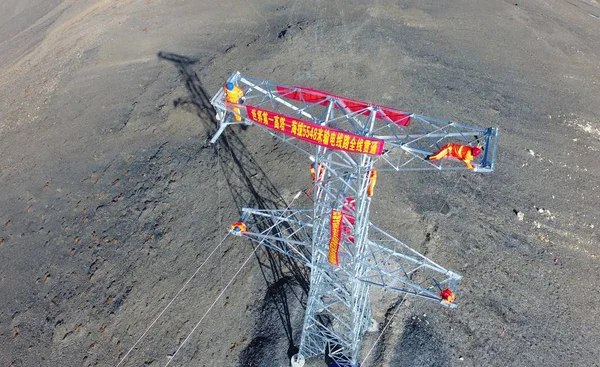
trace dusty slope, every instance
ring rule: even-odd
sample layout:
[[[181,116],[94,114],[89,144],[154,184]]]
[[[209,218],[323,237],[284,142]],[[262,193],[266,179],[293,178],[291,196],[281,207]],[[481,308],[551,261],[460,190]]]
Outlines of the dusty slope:
[[[403,174],[381,177],[372,220],[464,277],[457,311],[448,311],[416,299],[405,303],[367,365],[467,366],[598,365],[598,249],[600,165],[594,159],[600,147],[600,7],[595,1],[519,3],[499,2],[454,2],[447,6],[418,2],[276,2],[59,1],[38,3],[5,2],[0,20],[0,182],[3,188],[0,200],[0,364],[19,366],[115,365],[222,238],[240,205],[280,205],[310,183],[299,178],[307,159],[253,129],[231,132],[217,154],[204,141],[213,128],[205,103],[231,70],[284,83],[303,85],[439,117],[501,127],[498,169],[493,175]],[[285,364],[301,320],[302,276],[260,251],[170,365],[231,366],[277,366]],[[248,243],[228,239],[126,361],[125,365],[163,365],[252,250]],[[393,313],[395,303],[386,297],[375,314],[382,323]],[[525,212],[525,221],[518,222],[513,210]]]

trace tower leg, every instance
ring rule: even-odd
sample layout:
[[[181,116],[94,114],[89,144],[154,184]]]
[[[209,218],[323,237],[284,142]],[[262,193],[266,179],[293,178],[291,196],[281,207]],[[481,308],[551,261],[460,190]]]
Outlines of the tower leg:
[[[238,125],[242,124],[247,125],[251,125],[251,121],[247,119],[243,118],[237,121],[240,112],[239,108],[236,108],[237,112],[238,113],[230,112],[229,113],[225,110],[217,110],[216,118],[219,123],[219,128],[210,140],[210,144],[215,144],[216,142],[224,131],[227,126],[232,125]]]
[[[300,354],[295,354],[291,359],[291,367],[303,367],[305,364],[305,358]]]
[[[226,122],[226,111],[222,110],[217,110],[216,117],[216,118],[219,122],[219,128],[215,134],[213,136],[210,141],[210,144],[215,144],[218,139],[225,129],[225,128],[230,124]]]
[[[377,321],[373,318],[371,318],[371,323],[368,329],[367,328],[367,332],[375,332],[379,331],[379,326]]]

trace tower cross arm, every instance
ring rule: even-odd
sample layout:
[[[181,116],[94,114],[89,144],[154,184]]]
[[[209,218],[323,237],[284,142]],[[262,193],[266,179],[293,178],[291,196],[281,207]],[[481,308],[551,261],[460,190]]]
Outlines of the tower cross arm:
[[[311,215],[314,209],[298,209],[276,210],[243,208],[241,221],[248,224],[245,230],[236,230],[236,227],[232,228],[232,233],[239,236],[247,238],[261,245],[281,253],[307,265],[311,265],[310,244],[311,244],[310,235],[313,226]]]
[[[433,170],[470,170],[478,172],[493,172],[496,155],[498,130],[494,128],[480,128],[411,113],[409,123],[405,124],[395,124],[390,122],[377,124],[373,132],[373,137],[385,141],[385,147],[382,155],[377,162],[377,167],[382,171],[410,171]]]
[[[373,285],[441,302],[444,306],[455,307],[453,303],[446,300],[442,292],[449,289],[454,295],[461,276],[452,271],[448,270],[437,264],[415,250],[371,224],[370,236],[378,239],[370,239],[366,242],[368,249],[364,257],[359,260],[367,270],[358,280]]]
[[[333,150],[340,150],[349,153],[369,154],[376,157],[378,170],[387,171],[440,170],[469,170],[481,172],[491,172],[494,168],[498,130],[494,128],[481,128],[407,112],[393,108],[355,100],[310,88],[283,85],[243,75],[237,71],[228,78],[226,85],[236,85],[235,93],[220,89],[211,100],[217,112],[219,128],[210,141],[214,144],[228,125],[242,124],[259,126],[269,134],[310,155],[310,144]],[[239,93],[243,94],[243,98],[238,98]]]

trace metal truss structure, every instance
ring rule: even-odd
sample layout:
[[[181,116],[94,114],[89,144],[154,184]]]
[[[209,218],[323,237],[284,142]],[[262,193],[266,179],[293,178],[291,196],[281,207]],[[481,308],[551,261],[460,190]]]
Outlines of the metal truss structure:
[[[292,366],[302,366],[305,358],[324,354],[328,363],[345,367],[358,367],[361,342],[364,334],[372,325],[369,290],[372,285],[440,302],[443,306],[454,307],[454,296],[461,276],[430,260],[369,221],[370,208],[377,172],[421,170],[466,170],[463,162],[450,158],[431,161],[425,159],[451,142],[480,148],[484,151],[474,160],[474,171],[489,172],[493,171],[496,152],[497,130],[493,128],[478,128],[401,111],[393,108],[357,101],[308,88],[281,85],[243,75],[238,72],[232,74],[227,81],[242,89],[245,97],[243,104],[226,102],[226,90],[222,89],[210,100],[217,112],[219,129],[210,142],[214,144],[226,127],[233,124],[257,125],[283,141],[308,154],[312,162],[314,207],[305,209],[271,210],[244,208],[241,219],[242,227],[232,227],[233,233],[248,238],[305,264],[311,269],[310,287],[298,355],[292,358]],[[332,142],[328,140],[333,134],[338,137]]]

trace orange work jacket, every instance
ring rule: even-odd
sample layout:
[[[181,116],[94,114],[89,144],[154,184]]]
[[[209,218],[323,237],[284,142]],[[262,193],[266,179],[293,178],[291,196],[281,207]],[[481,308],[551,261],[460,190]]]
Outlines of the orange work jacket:
[[[449,154],[454,157],[463,160],[472,161],[474,158],[472,151],[473,147],[459,144],[450,143],[441,149],[449,149]]]
[[[237,86],[234,85],[233,91],[229,91],[225,85],[224,89],[226,94],[226,102],[231,103],[238,104],[240,103],[240,99],[244,96],[242,89]]]

